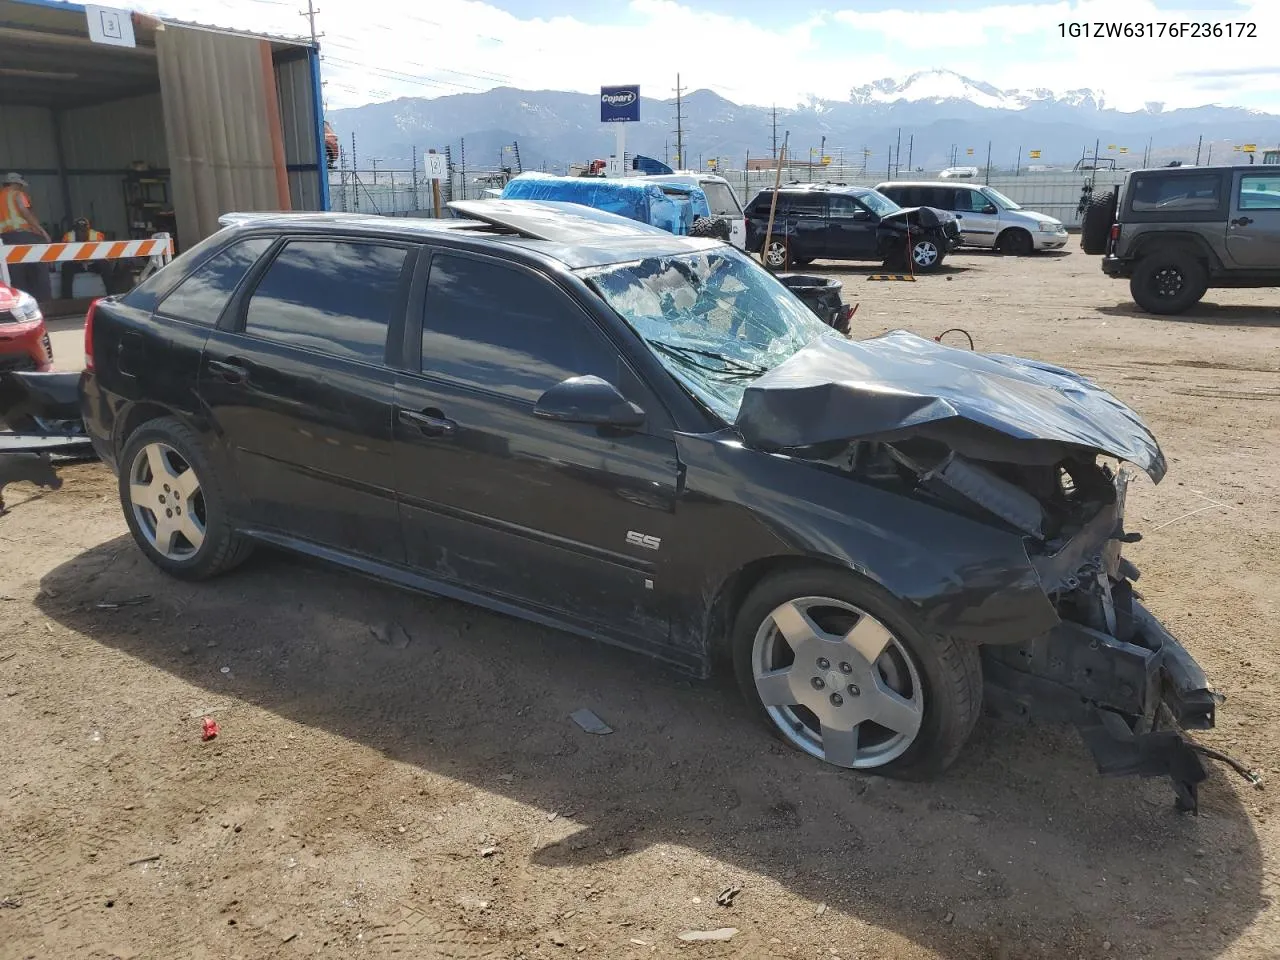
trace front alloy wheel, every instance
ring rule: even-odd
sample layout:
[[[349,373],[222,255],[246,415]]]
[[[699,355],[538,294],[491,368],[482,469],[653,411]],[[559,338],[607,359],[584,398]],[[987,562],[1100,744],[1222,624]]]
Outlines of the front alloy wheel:
[[[934,241],[926,239],[916,241],[912,248],[911,254],[912,260],[916,268],[922,270],[928,270],[938,265],[942,252]]]
[[[761,721],[780,738],[808,754],[842,768],[872,770],[881,775],[923,780],[941,773],[955,759],[976,723],[982,701],[982,672],[977,646],[923,630],[916,611],[878,584],[843,570],[820,566],[781,571],[760,581],[744,599],[735,619],[731,639],[734,670],[739,687]]]
[[[841,767],[861,769],[877,768],[901,756],[917,738],[924,712],[924,692],[917,668],[906,648],[883,623],[853,605],[834,598],[813,596],[787,601],[772,610],[757,631],[752,650],[753,676],[758,697],[784,739],[811,755]]]
[[[205,503],[199,479],[193,467],[172,447],[162,442],[157,441],[146,444],[137,451],[130,469],[129,500],[137,527],[149,544],[164,558],[173,561],[188,560],[196,554],[204,543],[206,531]]]

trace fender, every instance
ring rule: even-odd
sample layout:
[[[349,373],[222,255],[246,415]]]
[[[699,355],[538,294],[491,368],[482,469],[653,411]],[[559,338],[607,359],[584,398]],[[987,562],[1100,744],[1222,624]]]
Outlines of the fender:
[[[674,583],[699,586],[680,590],[689,599],[687,608],[673,610],[673,641],[682,647],[695,643],[710,658],[709,624],[724,590],[743,570],[774,562],[809,562],[839,565],[875,582],[916,613],[923,630],[975,643],[1015,643],[1041,634],[1060,622],[1019,535],[860,481],[834,467],[752,450],[728,431],[709,436],[676,435],[678,454],[686,469],[686,497],[719,502],[722,510],[693,510],[680,540],[686,546],[666,562],[666,576]],[[741,502],[743,489],[758,490],[760,499],[747,505]]]
[[[1136,261],[1154,250],[1166,251],[1171,249],[1190,250],[1197,257],[1205,261],[1211,273],[1222,270],[1222,263],[1212,245],[1200,234],[1190,231],[1156,232],[1140,234],[1134,241],[1134,247],[1126,254],[1126,258]]]

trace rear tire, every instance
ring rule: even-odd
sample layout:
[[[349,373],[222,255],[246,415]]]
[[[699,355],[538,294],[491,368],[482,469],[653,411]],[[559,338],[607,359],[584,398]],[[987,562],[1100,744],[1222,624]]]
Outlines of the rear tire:
[[[1083,252],[1089,255],[1103,255],[1106,251],[1112,225],[1114,224],[1118,203],[1118,196],[1115,190],[1104,195],[1093,197],[1086,208],[1082,220],[1081,245]]]
[[[171,416],[144,422],[126,441],[119,462],[119,493],[127,524],[138,546],[152,563],[175,578],[194,581],[215,577],[243,563],[252,551],[252,543],[237,533],[231,522],[221,481],[203,449],[199,436],[185,423]]]
[[[1007,230],[999,236],[996,247],[999,252],[1004,255],[1019,257],[1029,256],[1034,253],[1034,242],[1032,236],[1025,230],[1014,228]]]
[[[1135,266],[1130,281],[1130,291],[1135,302],[1144,311],[1159,315],[1176,315],[1184,312],[1200,301],[1208,287],[1207,271],[1201,262],[1188,252],[1175,250],[1165,253],[1157,252],[1143,256]]]
[[[919,632],[905,607],[880,586],[844,571],[818,567],[782,573],[766,578],[748,595],[735,620],[731,642],[735,674],[744,697],[767,728],[789,744],[833,765],[907,779],[926,779],[938,775],[955,760],[978,719],[982,703],[982,669],[977,647]],[[852,745],[838,738],[851,725],[854,732]],[[860,639],[857,647],[838,641],[841,636]],[[867,713],[883,716],[885,725],[867,717]]]

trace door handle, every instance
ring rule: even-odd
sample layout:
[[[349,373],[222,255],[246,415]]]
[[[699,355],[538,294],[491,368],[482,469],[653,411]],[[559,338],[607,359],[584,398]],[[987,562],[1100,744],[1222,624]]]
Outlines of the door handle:
[[[219,375],[229,383],[240,383],[246,381],[249,376],[248,370],[238,362],[236,358],[229,358],[228,361],[209,360],[207,365],[211,371]]]
[[[456,422],[444,417],[440,410],[432,408],[421,413],[402,409],[398,410],[398,417],[401,422],[414,427],[426,435],[450,437],[456,433],[457,426]]]
[[[1231,221],[1231,226],[1246,226],[1254,222],[1249,216],[1242,216]]]

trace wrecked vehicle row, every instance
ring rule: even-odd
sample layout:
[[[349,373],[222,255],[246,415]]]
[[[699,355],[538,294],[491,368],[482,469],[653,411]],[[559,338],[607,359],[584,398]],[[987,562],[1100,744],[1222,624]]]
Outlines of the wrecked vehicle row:
[[[1122,555],[1127,461],[1159,482],[1167,467],[1157,442],[1133,411],[1086,379],[1047,364],[950,348],[902,331],[859,342],[840,336],[758,265],[725,244],[664,234],[600,213],[529,201],[455,203],[460,219],[428,222],[278,215],[246,216],[127,295],[99,302],[90,319],[82,411],[96,451],[119,474],[122,509],[141,551],[175,577],[202,579],[235,567],[257,542],[284,547],[410,587],[449,596],[659,656],[701,677],[730,664],[748,701],[778,737],[832,765],[906,777],[936,776],[958,756],[984,702],[1007,713],[1077,723],[1104,773],[1168,776],[1188,810],[1205,775],[1198,748],[1181,731],[1212,727],[1219,701],[1191,656],[1143,605],[1133,586],[1139,573]],[[216,322],[196,337],[180,312],[185,285],[221,284]],[[382,339],[362,345],[344,339],[334,311],[360,312]],[[332,257],[358,265],[333,283]],[[379,298],[392,263],[399,295]]]

